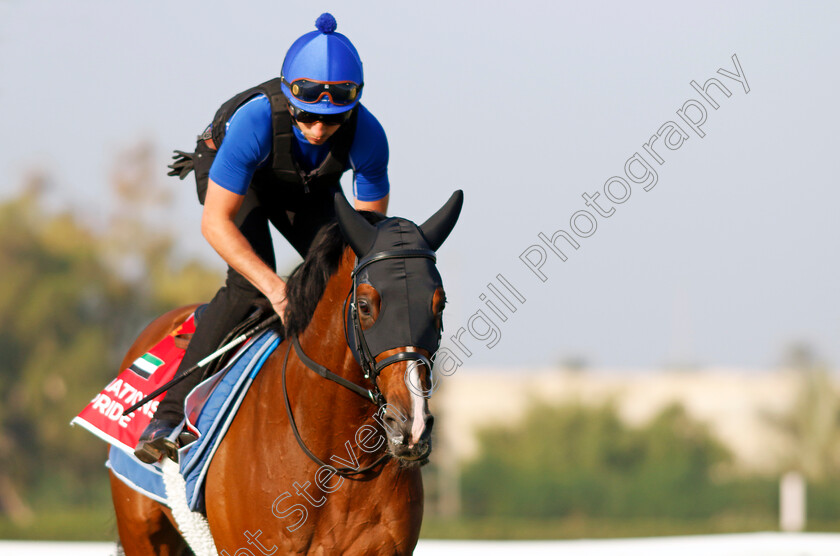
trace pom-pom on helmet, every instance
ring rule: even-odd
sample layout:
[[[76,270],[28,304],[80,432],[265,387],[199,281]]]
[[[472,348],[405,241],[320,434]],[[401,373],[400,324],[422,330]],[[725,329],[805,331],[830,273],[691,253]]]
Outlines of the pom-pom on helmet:
[[[330,13],[323,13],[315,23],[317,30],[303,35],[294,42],[288,51],[284,60],[281,73],[283,93],[295,108],[309,113],[326,115],[343,113],[353,109],[359,101],[363,84],[363,72],[362,63],[354,46],[346,36],[336,32],[337,24],[335,19]]]

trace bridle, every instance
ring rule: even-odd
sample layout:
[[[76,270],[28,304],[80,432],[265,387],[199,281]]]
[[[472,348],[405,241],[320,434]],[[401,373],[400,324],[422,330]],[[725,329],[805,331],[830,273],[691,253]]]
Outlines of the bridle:
[[[357,261],[352,274],[353,282],[351,291],[346,298],[353,297],[350,305],[351,319],[353,324],[355,344],[355,352],[364,372],[365,378],[373,381],[376,396],[381,397],[377,379],[383,369],[397,362],[414,360],[431,369],[432,364],[428,358],[418,352],[403,351],[377,362],[369,347],[361,326],[357,303],[358,278],[362,270],[373,263],[391,259],[426,258],[436,262],[436,252],[426,249],[396,249],[375,253]],[[348,331],[345,326],[345,337],[349,346]],[[345,311],[346,309],[347,299],[345,299]]]
[[[348,476],[366,473],[386,460],[390,456],[387,452],[371,464],[363,468],[357,469],[344,467],[338,468],[324,462],[309,450],[300,434],[293,416],[286,385],[286,370],[292,346],[300,362],[320,376],[334,382],[355,393],[376,406],[378,413],[385,405],[385,400],[379,388],[378,378],[382,370],[391,365],[403,361],[413,361],[425,365],[431,372],[432,364],[428,357],[416,351],[402,351],[377,362],[370,349],[361,325],[357,304],[358,277],[361,271],[370,265],[382,261],[392,259],[425,258],[436,262],[436,253],[429,249],[395,249],[377,252],[357,260],[351,275],[353,281],[342,307],[342,315],[346,314],[348,301],[355,342],[351,345],[346,324],[344,330],[346,342],[352,349],[363,370],[365,379],[372,382],[372,388],[369,389],[336,374],[307,356],[301,347],[297,336],[292,337],[283,363],[281,379],[285,405],[292,430],[299,445],[306,455],[317,464],[335,469],[338,475]]]

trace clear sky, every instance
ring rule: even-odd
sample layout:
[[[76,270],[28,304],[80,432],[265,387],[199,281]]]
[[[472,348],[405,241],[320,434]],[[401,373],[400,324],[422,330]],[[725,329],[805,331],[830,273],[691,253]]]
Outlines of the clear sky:
[[[109,209],[107,182],[116,153],[145,139],[157,147],[163,180],[170,149],[189,149],[220,103],[239,91],[277,75],[287,47],[328,10],[358,48],[365,65],[364,103],[384,125],[390,142],[391,213],[422,221],[460,187],[466,198],[461,221],[438,255],[448,292],[447,337],[461,329],[469,365],[549,365],[578,356],[597,366],[634,367],[679,363],[760,367],[776,365],[789,342],[807,341],[834,366],[840,365],[840,264],[834,254],[840,229],[837,157],[840,4],[828,2],[421,2],[164,2],[0,0],[0,104],[4,130],[0,152],[0,196],[13,195],[29,168],[44,165],[52,174],[59,199],[95,219]],[[216,260],[198,232],[200,213],[192,184],[169,178],[176,200],[176,215],[167,222],[182,238],[185,252]],[[515,314],[487,289],[500,273],[526,301],[507,294]],[[615,175],[630,185],[629,198],[609,201],[603,186]],[[567,259],[564,263],[537,235],[551,236],[560,229],[569,234],[579,249],[554,236]],[[649,190],[626,175],[645,176],[643,162],[624,165],[637,152],[658,178]],[[717,110],[689,82],[704,85],[712,76],[729,89],[729,98],[712,84],[709,92]],[[290,246],[278,246],[278,261],[296,262]],[[694,130],[676,113],[691,99],[684,115],[703,122]],[[494,332],[472,317],[480,309],[496,324]],[[620,180],[607,187],[614,200],[627,194]],[[545,278],[545,283],[519,258],[524,252]],[[484,303],[494,302],[505,322]]]

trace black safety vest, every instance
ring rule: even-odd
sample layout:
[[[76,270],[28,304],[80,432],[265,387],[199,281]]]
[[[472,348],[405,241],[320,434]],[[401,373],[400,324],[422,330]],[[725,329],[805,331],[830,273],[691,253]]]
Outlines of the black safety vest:
[[[310,190],[337,186],[340,178],[346,168],[355,133],[358,113],[355,109],[349,120],[343,124],[329,140],[330,150],[327,156],[319,166],[308,172],[302,169],[295,158],[293,148],[294,137],[292,118],[288,108],[288,102],[281,89],[281,78],[276,78],[235,95],[221,106],[214,116],[211,130],[214,143],[218,149],[224,140],[227,122],[241,105],[258,94],[264,94],[269,100],[272,113],[272,133],[273,137],[272,150],[270,154],[271,164],[257,170],[253,179],[254,183],[279,182],[285,185],[299,186],[307,194]]]

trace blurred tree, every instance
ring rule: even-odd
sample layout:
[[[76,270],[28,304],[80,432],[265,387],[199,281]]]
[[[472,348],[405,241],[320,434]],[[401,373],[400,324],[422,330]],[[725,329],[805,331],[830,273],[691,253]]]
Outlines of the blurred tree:
[[[146,221],[149,212],[167,202],[147,170],[153,161],[147,146],[125,152],[120,166],[129,169],[115,175],[115,191],[119,192],[115,218],[105,230],[94,231],[83,225],[76,214],[46,210],[44,200],[44,176],[30,176],[18,197],[0,203],[0,365],[0,515],[7,514],[18,524],[25,524],[40,501],[80,503],[90,499],[93,491],[107,493],[106,475],[103,468],[107,446],[84,431],[70,429],[67,422],[118,373],[117,366],[130,342],[153,317],[176,306],[209,299],[221,283],[221,273],[193,261],[173,261],[173,243],[164,220]]]
[[[783,359],[784,366],[797,374],[798,390],[794,403],[786,414],[765,414],[765,419],[788,436],[789,447],[781,462],[783,469],[799,471],[811,481],[816,482],[840,478],[840,396],[827,366],[821,362],[814,349],[805,343],[795,343],[788,347]]]
[[[115,202],[107,229],[102,237],[102,256],[110,270],[132,285],[140,294],[138,301],[143,317],[158,314],[188,302],[208,300],[222,284],[222,274],[195,260],[185,260],[177,255],[176,240],[172,235],[167,220],[180,217],[171,211],[173,182],[182,187],[181,182],[172,179],[163,184],[165,174],[158,166],[154,149],[148,143],[140,143],[125,150],[118,155],[110,183]]]
[[[575,372],[582,372],[587,370],[590,366],[588,359],[582,355],[577,355],[573,354],[559,358],[557,362],[557,367],[560,369]]]
[[[21,500],[21,491],[28,491],[44,476],[61,472],[85,475],[95,463],[101,465],[104,449],[95,443],[81,441],[68,431],[67,422],[112,373],[103,358],[113,337],[110,332],[120,328],[120,314],[131,294],[127,286],[109,274],[97,256],[95,239],[69,214],[46,215],[41,205],[41,178],[33,177],[23,195],[0,206],[0,265],[4,269],[0,278],[0,403],[0,483],[0,506],[19,522],[27,519],[29,512]]]
[[[462,482],[465,513],[473,515],[536,517],[563,517],[572,515],[625,518],[652,517],[695,517],[712,515],[726,504],[712,480],[713,469],[730,460],[730,455],[709,433],[704,426],[691,420],[680,406],[670,406],[645,427],[634,429],[623,424],[612,406],[596,408],[573,405],[560,407],[538,405],[530,410],[521,424],[514,427],[493,427],[480,432],[481,455],[463,470]]]

